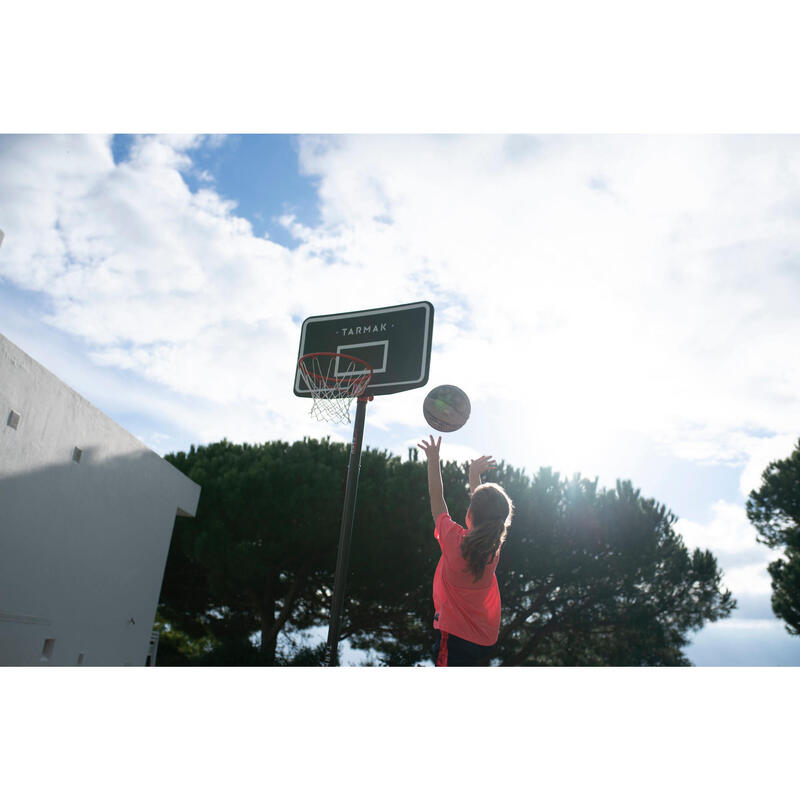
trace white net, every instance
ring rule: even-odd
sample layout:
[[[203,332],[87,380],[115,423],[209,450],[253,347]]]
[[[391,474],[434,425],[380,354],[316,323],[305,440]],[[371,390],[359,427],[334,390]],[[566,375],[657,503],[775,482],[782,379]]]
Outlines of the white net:
[[[363,394],[372,377],[373,371],[366,363],[358,359],[340,354],[319,353],[303,357],[297,365],[302,379],[311,393],[313,402],[310,414],[315,420],[339,423],[351,422],[349,410],[353,399]]]

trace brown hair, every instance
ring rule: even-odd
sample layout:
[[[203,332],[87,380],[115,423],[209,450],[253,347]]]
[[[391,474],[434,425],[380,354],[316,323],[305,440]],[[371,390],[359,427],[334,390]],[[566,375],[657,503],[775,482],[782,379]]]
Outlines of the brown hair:
[[[476,581],[482,577],[485,567],[492,561],[499,548],[505,540],[513,515],[513,503],[504,490],[497,483],[483,483],[473,493],[468,513],[471,512],[471,526],[461,545],[461,553]]]

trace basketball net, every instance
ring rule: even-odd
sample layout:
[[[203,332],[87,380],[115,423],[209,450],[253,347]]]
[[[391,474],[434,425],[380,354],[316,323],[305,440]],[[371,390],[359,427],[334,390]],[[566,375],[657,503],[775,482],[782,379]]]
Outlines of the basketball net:
[[[373,376],[373,369],[365,362],[355,357],[334,353],[313,353],[302,357],[298,363],[299,372],[313,399],[310,415],[316,420],[337,423],[350,422],[349,410],[353,400],[364,393]]]

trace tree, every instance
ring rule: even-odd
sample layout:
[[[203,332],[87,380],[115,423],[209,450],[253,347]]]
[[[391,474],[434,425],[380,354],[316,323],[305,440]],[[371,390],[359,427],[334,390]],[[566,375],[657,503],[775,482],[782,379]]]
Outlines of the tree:
[[[497,651],[498,663],[511,665],[578,664],[688,664],[682,653],[688,632],[729,614],[736,603],[721,586],[721,574],[710,551],[689,552],[674,530],[675,516],[653,500],[644,499],[628,482],[618,482],[615,490],[598,490],[597,483],[576,476],[569,481],[544,468],[533,478],[501,462],[491,476],[505,487],[517,507],[497,571],[504,611]],[[196,520],[178,519],[165,575],[159,614],[170,627],[159,646],[159,663],[321,664],[322,650],[309,645],[287,654],[276,648],[278,634],[328,623],[348,453],[345,445],[305,440],[289,445],[277,441],[256,447],[223,442],[169,458],[203,487]],[[366,448],[363,452],[341,635],[357,648],[374,650],[380,664],[411,665],[430,658],[432,641],[432,577],[440,554],[430,517],[425,466],[411,452],[408,460]],[[442,466],[445,495],[452,517],[463,522],[469,502],[466,465],[446,461]],[[260,651],[251,643],[261,635]]]
[[[277,441],[257,446],[232,444],[226,441],[165,457],[202,487],[196,519],[177,519],[166,567],[159,608],[164,623],[196,640],[203,639],[214,644],[201,660],[188,646],[167,649],[165,661],[160,648],[160,663],[275,663],[277,638],[291,624],[301,629],[326,622],[328,597],[332,589],[339,521],[332,508],[341,507],[347,463],[347,445],[305,439],[292,445]],[[254,638],[261,640],[257,650],[252,643]]]
[[[762,474],[762,486],[757,490],[751,491],[746,506],[748,518],[757,530],[757,540],[776,550],[782,550],[782,557],[769,564],[768,570],[772,580],[772,606],[774,613],[786,623],[786,630],[793,635],[800,635],[800,439],[789,458],[771,462]]]
[[[689,665],[682,652],[689,631],[698,630],[703,624],[729,615],[736,605],[731,593],[721,587],[722,575],[711,552],[698,549],[690,554],[673,527],[677,517],[652,499],[642,498],[629,482],[618,481],[614,490],[597,490],[597,482],[576,476],[568,480],[543,467],[532,481],[521,471],[502,465],[494,479],[503,485],[516,503],[516,514],[497,568],[504,613],[496,655],[507,665]]]

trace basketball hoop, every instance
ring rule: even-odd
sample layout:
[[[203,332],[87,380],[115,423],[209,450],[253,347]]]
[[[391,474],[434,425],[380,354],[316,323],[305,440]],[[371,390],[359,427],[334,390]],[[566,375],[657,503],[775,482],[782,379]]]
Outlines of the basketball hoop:
[[[316,420],[340,423],[350,421],[349,409],[353,399],[363,395],[373,376],[373,369],[368,363],[356,357],[338,353],[319,352],[305,355],[298,360],[298,370],[313,399],[313,405],[310,413]]]

